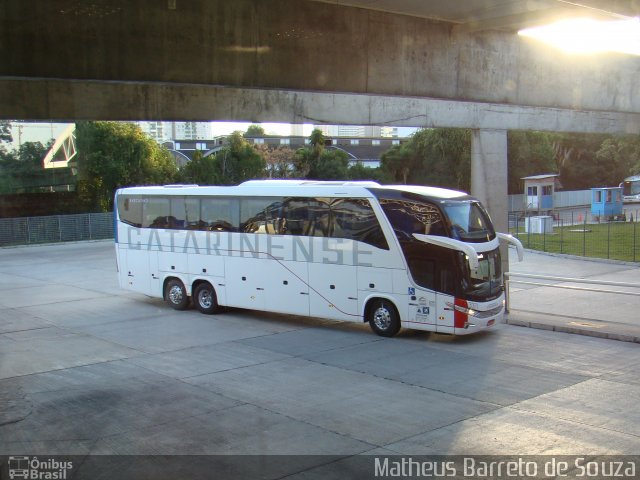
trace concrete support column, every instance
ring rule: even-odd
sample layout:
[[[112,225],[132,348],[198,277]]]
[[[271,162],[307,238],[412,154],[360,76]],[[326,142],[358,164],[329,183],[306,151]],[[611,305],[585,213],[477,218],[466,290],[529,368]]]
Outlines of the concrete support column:
[[[481,201],[490,215],[496,231],[508,233],[508,192],[507,149],[507,130],[474,130],[472,134],[471,157],[471,194]],[[503,273],[509,270],[508,258],[508,248],[503,245],[501,249]]]
[[[479,199],[484,204],[490,215],[497,231],[507,232],[508,201],[507,190],[508,181],[507,166],[507,130],[474,130],[472,134],[471,157],[471,194]]]

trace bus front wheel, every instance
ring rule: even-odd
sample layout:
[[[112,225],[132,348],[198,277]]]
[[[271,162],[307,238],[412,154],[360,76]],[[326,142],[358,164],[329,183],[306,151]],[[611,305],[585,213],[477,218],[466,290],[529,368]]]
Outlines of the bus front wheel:
[[[216,313],[218,309],[217,297],[214,288],[208,283],[201,283],[195,288],[194,295],[194,302],[196,307],[201,313],[208,314]]]
[[[386,300],[375,300],[368,309],[367,316],[368,321],[373,331],[380,336],[391,337],[395,335],[400,329],[401,325],[399,316],[393,304]]]
[[[167,303],[175,310],[182,310],[186,309],[189,303],[189,299],[184,284],[178,279],[171,279],[166,283],[164,296]]]

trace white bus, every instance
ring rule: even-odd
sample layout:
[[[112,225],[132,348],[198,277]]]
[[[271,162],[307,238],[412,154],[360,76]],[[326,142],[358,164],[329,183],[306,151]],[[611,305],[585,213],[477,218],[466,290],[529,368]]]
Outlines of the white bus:
[[[630,203],[636,202],[640,201],[640,175],[636,175],[625,178],[620,184],[623,189],[623,202]]]
[[[401,327],[453,334],[466,334],[489,328],[503,318],[504,292],[499,246],[499,238],[515,243],[521,257],[522,245],[509,235],[496,234],[486,211],[477,200],[462,192],[421,186],[382,186],[373,182],[263,181],[249,181],[234,187],[167,186],[122,188],[115,193],[116,250],[121,287],[163,299],[174,309],[186,309],[191,299],[201,313],[214,313],[225,306],[368,323],[378,335],[393,337]]]

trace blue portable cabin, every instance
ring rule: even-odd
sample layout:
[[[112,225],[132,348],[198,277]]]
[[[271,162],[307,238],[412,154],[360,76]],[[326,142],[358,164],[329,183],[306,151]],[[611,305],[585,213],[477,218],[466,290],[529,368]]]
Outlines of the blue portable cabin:
[[[622,187],[598,187],[596,188],[591,188],[591,195],[592,199],[591,204],[591,214],[597,221],[622,220],[623,216]]]

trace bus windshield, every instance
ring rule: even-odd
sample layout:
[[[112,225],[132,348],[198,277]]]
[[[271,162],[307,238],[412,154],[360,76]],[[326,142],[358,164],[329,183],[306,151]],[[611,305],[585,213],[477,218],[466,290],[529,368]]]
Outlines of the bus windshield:
[[[450,224],[451,232],[451,237],[466,242],[484,242],[492,240],[495,236],[495,232],[489,219],[488,215],[479,202],[468,201],[448,202],[441,205]]]
[[[626,196],[630,196],[639,195],[640,193],[640,177],[638,180],[632,181],[624,181],[623,184],[623,195]]]
[[[478,254],[479,266],[477,270],[471,271],[468,266],[468,262],[464,259],[464,254],[461,253],[461,263],[463,267],[461,290],[458,294],[463,298],[474,301],[485,301],[489,299],[496,298],[502,293],[503,288],[502,281],[501,262],[499,250],[497,249],[493,251]]]

